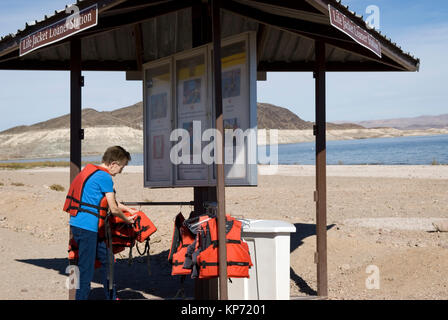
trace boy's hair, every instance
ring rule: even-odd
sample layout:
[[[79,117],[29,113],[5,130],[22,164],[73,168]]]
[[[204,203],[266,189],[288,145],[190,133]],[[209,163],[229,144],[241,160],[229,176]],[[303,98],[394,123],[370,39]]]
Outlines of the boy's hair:
[[[102,158],[102,162],[108,165],[114,161],[118,161],[121,164],[125,162],[129,162],[131,159],[130,153],[120,146],[112,146],[107,149],[104,154]]]

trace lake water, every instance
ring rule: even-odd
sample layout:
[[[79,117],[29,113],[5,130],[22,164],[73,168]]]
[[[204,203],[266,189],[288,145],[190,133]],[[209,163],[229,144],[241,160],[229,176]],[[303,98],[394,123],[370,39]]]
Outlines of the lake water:
[[[434,162],[441,164],[448,164],[448,135],[401,137],[352,140],[327,141],[327,164],[340,164],[347,165],[370,164],[395,165],[428,165]],[[278,164],[315,164],[315,142],[303,143],[278,145]],[[259,163],[266,163],[266,156],[270,156],[270,148],[265,146],[258,146],[258,158]],[[128,165],[143,165],[143,154],[132,154],[132,160]],[[14,162],[41,161],[69,161],[69,158],[54,158],[50,159],[17,160]],[[90,156],[82,158],[83,161],[100,161],[101,156]],[[0,162],[12,162],[12,160]]]
[[[327,164],[342,164],[347,165],[370,164],[395,165],[425,165],[432,164],[434,161],[440,164],[448,164],[448,135],[439,135],[435,136],[424,136],[364,139],[354,140],[327,141]],[[278,152],[279,164],[315,164],[315,142],[310,143],[305,143],[278,145]],[[265,147],[259,147],[259,160],[262,152],[266,152]]]

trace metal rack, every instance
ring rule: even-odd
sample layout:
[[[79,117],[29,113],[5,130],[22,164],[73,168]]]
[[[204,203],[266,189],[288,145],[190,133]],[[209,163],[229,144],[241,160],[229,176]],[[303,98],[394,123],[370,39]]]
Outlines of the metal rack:
[[[165,206],[174,205],[176,206],[181,205],[194,206],[194,201],[190,201],[188,202],[122,202],[123,204],[127,206],[131,206],[135,205],[136,206]]]

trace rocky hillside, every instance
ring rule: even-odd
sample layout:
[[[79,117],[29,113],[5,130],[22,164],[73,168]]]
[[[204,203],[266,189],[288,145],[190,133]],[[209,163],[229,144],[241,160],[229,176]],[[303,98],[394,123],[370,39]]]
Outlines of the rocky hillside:
[[[363,121],[357,123],[367,128],[389,127],[397,129],[406,130],[420,129],[439,128],[448,128],[448,114],[442,114],[435,116],[423,116],[407,118],[399,118],[391,119],[375,120]]]
[[[128,127],[136,129],[143,129],[143,114],[142,101],[133,105],[111,111],[104,111],[100,112],[92,108],[82,109],[82,128],[101,127]],[[258,103],[258,129],[304,130],[312,129],[313,122],[305,121],[289,110],[285,108],[265,103]],[[19,126],[8,129],[0,133],[1,134],[17,134],[31,131],[65,129],[70,127],[70,114],[62,116],[28,126]],[[363,127],[359,125],[349,123],[339,124],[327,123],[328,129],[358,129]]]
[[[258,123],[258,129],[270,129],[293,130],[311,130],[313,126],[313,122],[306,121],[302,119],[298,116],[289,110],[285,108],[265,103],[257,103],[258,111],[257,109]],[[351,123],[333,124],[335,123],[327,123],[327,129],[360,129],[364,128],[363,126]]]
[[[82,109],[82,128],[97,127],[129,127],[137,129],[141,129],[143,126],[143,113],[142,104],[140,101],[139,103],[123,108],[108,112],[106,111],[100,112],[92,108]],[[31,131],[48,130],[52,130],[68,128],[70,127],[70,114],[66,114],[66,115],[28,126],[19,126],[11,128],[1,132],[0,134],[14,134],[23,133]]]
[[[82,143],[82,156],[101,154],[109,145],[123,145],[130,153],[143,153],[143,113],[142,102],[133,105],[112,111],[106,111],[100,112],[90,108],[82,110],[82,126],[85,130],[85,138]],[[70,114],[62,116],[28,126],[19,126],[0,132],[0,160],[63,157],[68,157],[70,150]],[[313,139],[312,132],[312,122],[305,121],[287,109],[267,104],[258,103],[258,126],[260,135],[266,129],[279,129],[279,143],[292,143],[306,141]],[[328,129],[357,129],[362,127],[351,124],[336,125],[328,124]]]

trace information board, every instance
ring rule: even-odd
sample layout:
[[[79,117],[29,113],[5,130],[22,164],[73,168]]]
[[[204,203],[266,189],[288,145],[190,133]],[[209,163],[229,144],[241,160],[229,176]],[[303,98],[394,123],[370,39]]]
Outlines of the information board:
[[[215,162],[216,139],[214,102],[212,68],[212,43],[182,52],[160,60],[144,64],[144,157],[145,187],[165,187],[212,186],[216,185]],[[256,128],[257,124],[256,87],[256,37],[254,32],[248,32],[222,40],[222,87],[224,128],[225,186],[245,186],[257,184],[257,167]]]

